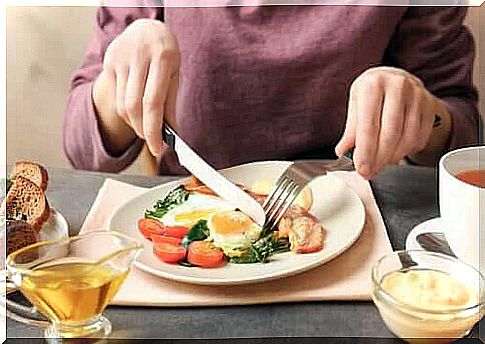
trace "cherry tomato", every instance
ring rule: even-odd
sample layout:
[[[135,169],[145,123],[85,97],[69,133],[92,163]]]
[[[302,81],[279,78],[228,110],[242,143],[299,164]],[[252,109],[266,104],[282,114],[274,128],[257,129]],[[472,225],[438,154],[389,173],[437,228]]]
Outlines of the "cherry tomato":
[[[142,235],[146,238],[150,240],[152,235],[162,235],[164,230],[164,226],[161,222],[154,219],[147,218],[143,218],[139,220],[138,221],[138,228]]]
[[[181,240],[180,238],[170,237],[162,235],[151,235],[151,239],[154,244],[167,243],[175,245],[179,245],[181,244]]]
[[[154,254],[161,260],[167,263],[174,264],[184,259],[186,255],[187,250],[180,246],[168,243],[161,243],[154,245],[153,250]]]
[[[219,249],[214,247],[209,243],[204,241],[194,241],[189,245],[187,259],[189,263],[202,267],[210,268],[215,267],[221,266],[224,262],[224,256],[223,251]]]
[[[165,226],[163,231],[163,235],[169,237],[178,238],[182,239],[189,231],[190,230],[188,227],[180,226]]]

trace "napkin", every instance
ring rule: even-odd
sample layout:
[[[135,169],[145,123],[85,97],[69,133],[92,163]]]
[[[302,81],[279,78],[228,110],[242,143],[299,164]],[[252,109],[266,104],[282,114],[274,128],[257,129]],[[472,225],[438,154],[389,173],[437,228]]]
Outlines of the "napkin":
[[[366,219],[362,233],[355,243],[346,251],[332,260],[312,270],[289,277],[261,283],[236,286],[204,286],[187,284],[168,280],[145,272],[137,268],[133,268],[119,291],[112,301],[112,305],[169,307],[178,306],[213,306],[312,301],[363,300],[371,300],[371,269],[378,259],[392,250],[383,221],[372,193],[369,183],[354,172],[337,172],[333,174],[341,179],[359,195],[365,207]],[[110,179],[106,179],[98,194],[96,199],[79,233],[86,233],[93,229],[107,228],[107,220],[114,210],[123,202],[142,193],[145,189]]]

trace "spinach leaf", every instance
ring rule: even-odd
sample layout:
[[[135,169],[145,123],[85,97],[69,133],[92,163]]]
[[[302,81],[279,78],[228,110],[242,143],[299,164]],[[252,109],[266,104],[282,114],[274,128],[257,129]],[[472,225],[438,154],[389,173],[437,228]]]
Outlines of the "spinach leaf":
[[[205,240],[209,235],[209,229],[207,225],[207,220],[199,220],[190,230],[182,240],[182,246],[187,247],[191,242]]]
[[[261,263],[267,262],[269,257],[274,254],[288,251],[290,246],[288,240],[284,239],[278,239],[275,233],[271,233],[266,236],[261,238],[250,246],[248,250],[242,255],[238,257],[231,258],[231,262],[237,264],[242,264]]]
[[[185,190],[183,186],[180,186],[175,189],[169,192],[167,196],[162,200],[158,200],[154,206],[152,210],[145,210],[145,218],[159,219],[165,215],[168,211],[177,206],[183,203],[187,200],[189,196],[189,192]]]

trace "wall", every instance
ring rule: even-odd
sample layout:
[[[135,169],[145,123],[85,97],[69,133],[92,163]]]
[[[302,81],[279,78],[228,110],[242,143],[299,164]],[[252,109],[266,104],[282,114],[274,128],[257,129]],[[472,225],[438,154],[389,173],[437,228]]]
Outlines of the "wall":
[[[72,72],[80,63],[88,40],[92,33],[96,7],[9,7],[6,14],[7,34],[7,163],[23,158],[37,160],[49,166],[70,167],[62,151],[61,140],[62,117],[67,96],[69,79]],[[485,60],[485,4],[478,8],[471,8],[468,20],[476,38],[479,55]],[[475,72],[476,83],[481,85],[482,98],[485,98],[485,80],[479,80],[479,76],[485,79],[485,62],[481,64],[477,57]],[[140,159],[126,173],[143,173]],[[481,99],[481,112],[485,115],[485,100]]]
[[[88,41],[93,33],[96,7],[8,7],[6,15],[7,33],[7,163],[11,165],[15,160],[24,158],[38,161],[48,166],[71,168],[62,150],[61,132],[63,114],[68,94],[68,87],[71,74],[80,64]],[[137,174],[145,172],[139,159],[125,173]]]

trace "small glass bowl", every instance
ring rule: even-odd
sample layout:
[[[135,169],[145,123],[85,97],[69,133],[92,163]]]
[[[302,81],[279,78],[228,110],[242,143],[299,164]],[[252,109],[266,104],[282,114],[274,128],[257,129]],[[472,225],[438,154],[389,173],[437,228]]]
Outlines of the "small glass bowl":
[[[395,335],[409,342],[438,343],[445,343],[466,336],[483,315],[485,295],[485,282],[483,277],[477,270],[455,258],[443,254],[419,250],[414,251],[397,251],[383,257],[376,263],[372,270],[372,294],[373,300],[385,324]],[[382,284],[383,278],[390,273],[398,271],[404,272],[412,270],[432,270],[449,274],[467,287],[476,290],[478,303],[457,308],[435,310],[422,308],[401,302],[383,289]]]

